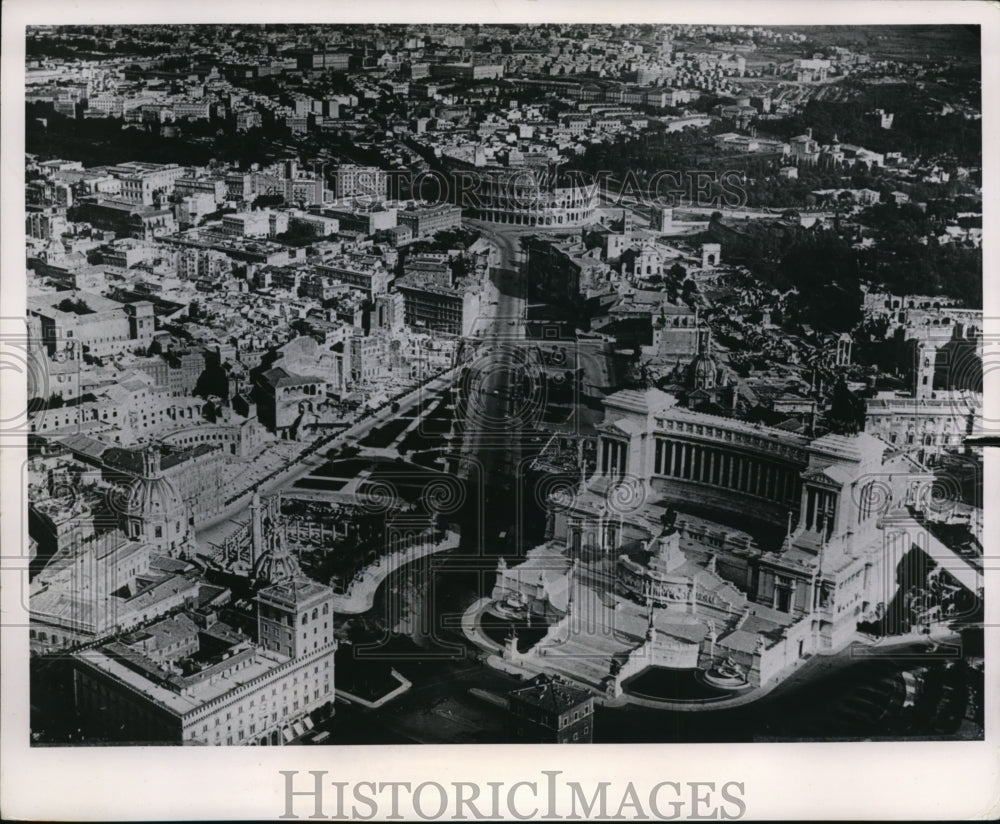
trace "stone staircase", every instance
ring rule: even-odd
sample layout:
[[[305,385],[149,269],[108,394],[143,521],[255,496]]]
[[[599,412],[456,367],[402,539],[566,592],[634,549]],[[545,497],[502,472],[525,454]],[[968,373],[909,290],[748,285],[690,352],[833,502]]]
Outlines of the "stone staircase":
[[[603,692],[605,679],[608,675],[612,661],[617,657],[624,658],[633,646],[616,640],[595,645],[593,637],[571,637],[562,643],[534,649],[525,662],[535,665],[550,673],[562,675],[574,681]]]
[[[527,661],[549,672],[557,673],[596,689],[603,690],[603,682],[615,657],[624,660],[629,652],[644,640],[639,633],[645,628],[634,625],[636,621],[631,621],[625,626],[621,615],[614,610],[613,603],[579,580],[573,582],[573,610],[540,642],[526,656]]]

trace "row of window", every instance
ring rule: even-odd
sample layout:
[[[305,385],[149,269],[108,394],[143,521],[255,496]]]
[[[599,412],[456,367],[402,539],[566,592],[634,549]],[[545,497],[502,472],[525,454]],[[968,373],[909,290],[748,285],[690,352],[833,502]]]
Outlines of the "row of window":
[[[46,631],[37,631],[32,629],[28,632],[30,638],[44,644],[50,643],[54,645],[67,644],[71,644],[75,642],[73,638],[68,635],[64,636],[60,636],[55,633],[48,634]]]
[[[222,729],[220,717],[214,717],[214,733],[215,743],[221,743],[223,732],[227,733],[226,742],[229,746],[233,743],[232,724],[227,724],[224,732]],[[283,719],[288,717],[290,713],[296,713],[308,703],[308,695],[304,695],[302,700],[294,699],[290,708],[287,704],[281,707],[280,716]],[[242,725],[237,727],[237,737],[241,742],[247,734],[254,735],[257,730],[257,720],[248,724],[245,731]],[[317,687],[313,690],[312,701],[319,701],[322,696],[331,695],[331,685],[327,681],[322,688]],[[200,737],[205,738],[209,735],[209,725],[207,721],[203,723]],[[279,718],[279,711],[275,710],[270,713],[270,724],[278,723]],[[187,737],[194,738],[196,733],[193,728],[187,731]],[[225,720],[232,721],[232,712],[227,712]],[[261,720],[266,724],[268,719],[266,715]],[[243,712],[242,705],[239,711]]]
[[[321,614],[325,615],[329,614],[329,603],[323,603]],[[320,609],[317,607],[312,610],[312,619],[315,621],[320,614]],[[308,622],[309,616],[308,611],[302,614],[301,624],[304,625]]]
[[[298,693],[298,682],[299,678],[298,674],[293,674],[292,680],[293,692]],[[331,669],[331,663],[330,659],[325,659],[322,666],[325,671]],[[267,696],[264,694],[260,696],[261,705],[266,711]],[[282,693],[288,692],[288,683],[287,678],[282,681]],[[278,695],[278,689],[276,685],[271,687],[271,697],[274,698]],[[256,705],[257,698],[251,697],[248,707],[252,710]],[[319,664],[315,664],[313,671],[313,675],[318,675],[320,670]],[[328,683],[329,675],[324,672],[324,683]],[[231,717],[231,712],[227,714],[227,719]],[[239,712],[243,711],[241,706]]]
[[[578,721],[592,712],[592,707],[588,704],[580,710],[574,711],[571,719],[569,713],[568,714],[560,716],[559,721],[560,729],[570,724]]]

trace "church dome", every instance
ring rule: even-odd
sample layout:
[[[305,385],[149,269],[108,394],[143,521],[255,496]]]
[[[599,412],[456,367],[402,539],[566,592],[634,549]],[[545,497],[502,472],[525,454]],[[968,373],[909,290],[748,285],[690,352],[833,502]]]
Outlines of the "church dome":
[[[159,452],[154,448],[143,450],[141,474],[128,486],[124,514],[124,531],[129,538],[146,541],[171,556],[185,552],[190,540],[187,506],[175,487],[163,474],[159,461]]]
[[[253,570],[253,578],[261,584],[272,585],[286,580],[295,579],[302,575],[301,569],[295,556],[288,551],[280,525],[274,525],[272,535],[270,539],[271,546],[258,558]]]
[[[694,358],[691,363],[689,369],[689,383],[696,388],[710,388],[714,387],[718,370],[718,364],[712,356],[706,353],[701,353]]]
[[[127,503],[129,514],[151,522],[170,518],[183,508],[183,501],[172,484],[164,477],[142,478],[134,479],[129,488]]]
[[[259,558],[253,570],[253,578],[260,583],[270,585],[300,577],[302,573],[296,558],[292,555],[287,553],[267,551]]]
[[[272,585],[288,580],[292,580],[302,577],[302,572],[297,559],[288,549],[283,520],[280,514],[280,499],[275,507],[274,516],[265,518],[261,524],[263,551],[253,564],[252,577],[258,585]],[[259,505],[259,500],[255,496],[254,509]]]
[[[698,340],[697,353],[688,366],[687,375],[687,381],[689,388],[698,389],[710,389],[715,387],[719,370],[718,362],[711,354],[711,332],[707,329],[699,329],[697,334]]]

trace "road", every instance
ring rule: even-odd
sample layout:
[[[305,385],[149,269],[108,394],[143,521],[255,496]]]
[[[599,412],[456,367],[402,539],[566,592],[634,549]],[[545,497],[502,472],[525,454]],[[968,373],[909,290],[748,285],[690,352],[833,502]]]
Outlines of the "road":
[[[476,354],[471,359],[472,368],[465,385],[470,391],[466,400],[462,454],[467,461],[463,476],[473,481],[478,473],[487,481],[483,491],[487,524],[484,531],[487,541],[495,542],[502,531],[511,534],[521,514],[516,507],[516,484],[524,480],[517,475],[525,457],[525,445],[543,442],[549,426],[541,422],[546,398],[545,371],[561,376],[564,372],[584,371],[577,390],[580,395],[609,387],[614,381],[612,364],[604,341],[529,340],[526,329],[527,301],[527,274],[523,271],[520,238],[543,231],[532,227],[499,227],[481,221],[469,220],[464,222],[478,231],[497,251],[489,297],[484,302],[483,316],[470,341]],[[565,349],[563,360],[546,368],[540,361],[543,349]],[[574,405],[577,411],[582,410],[582,397],[578,396]],[[576,233],[579,228],[562,229],[559,234]]]
[[[538,368],[531,360],[525,334],[526,284],[520,271],[520,237],[539,230],[529,227],[498,231],[493,225],[480,221],[462,221],[480,232],[498,251],[483,300],[482,315],[469,338],[472,372],[467,383],[476,393],[468,399],[461,454],[470,460],[460,466],[459,475],[469,479],[471,467],[478,463],[480,469],[472,474],[473,480],[490,479],[513,472],[521,460],[521,451],[510,422],[518,419],[518,412],[530,406],[529,393],[519,391],[516,384],[531,380]],[[239,519],[244,516],[250,493],[196,528],[198,546],[208,553],[210,544],[220,544],[239,527]],[[323,462],[319,452],[307,458],[295,461],[283,472],[261,486],[259,492],[266,495],[288,488]],[[356,442],[371,430],[397,415],[388,407],[350,427],[323,447],[323,451]],[[453,369],[399,400],[403,411],[429,395],[443,390],[457,375]],[[497,484],[485,483],[485,497],[488,508],[501,494],[512,500],[510,479]],[[494,535],[510,526],[501,519]]]
[[[514,525],[517,516],[513,491],[514,475],[522,459],[521,436],[531,422],[538,397],[540,367],[527,340],[525,326],[527,291],[521,267],[520,237],[538,230],[527,227],[503,232],[482,221],[463,221],[479,232],[497,251],[480,320],[473,332],[468,364],[470,369],[464,381],[465,397],[460,474],[474,484],[481,484],[480,494],[487,523],[482,525],[486,540],[492,542]],[[474,547],[466,540],[466,551],[480,551],[482,547]],[[469,534],[479,534],[479,529],[469,529]]]

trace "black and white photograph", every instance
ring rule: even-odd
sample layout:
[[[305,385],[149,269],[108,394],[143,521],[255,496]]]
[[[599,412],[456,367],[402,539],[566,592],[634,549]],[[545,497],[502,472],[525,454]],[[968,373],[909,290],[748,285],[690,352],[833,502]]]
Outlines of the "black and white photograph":
[[[701,23],[640,2],[619,19],[575,20],[570,5],[493,4],[493,23],[368,13],[268,8],[276,21],[162,9],[149,20],[76,11],[76,20],[14,2],[27,21],[16,31],[18,77],[5,79],[3,110],[24,115],[4,136],[4,233],[2,377],[21,388],[2,416],[5,615],[3,681],[18,680],[22,704],[3,739],[31,757],[96,764],[105,757],[193,765],[211,749],[214,769],[250,746],[274,801],[259,816],[467,818],[739,818],[757,813],[752,785],[734,765],[682,776],[686,747],[741,744],[744,762],[837,746],[842,770],[884,745],[986,756],[995,711],[996,621],[987,615],[986,581],[994,568],[986,468],[1000,429],[985,383],[1000,340],[988,290],[998,183],[984,119],[985,58],[997,30],[988,3],[922,20],[918,13],[862,24],[845,15],[736,14]],[[374,772],[329,785],[346,763],[381,749],[419,765],[425,750],[448,767],[424,784]],[[502,789],[451,784],[466,756],[514,758],[508,745],[527,745]],[[610,786],[534,766],[566,758],[605,768]],[[673,764],[639,787],[617,757]]]

